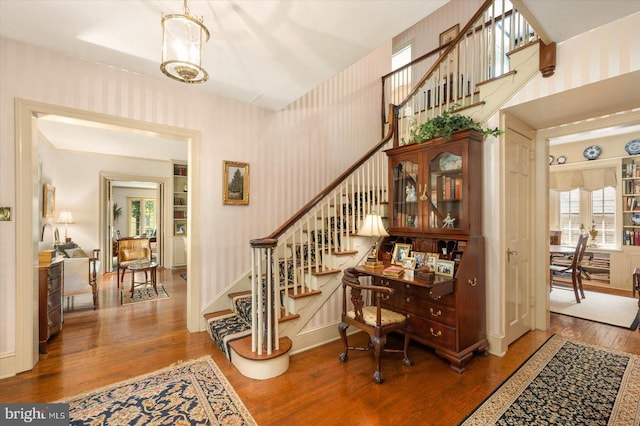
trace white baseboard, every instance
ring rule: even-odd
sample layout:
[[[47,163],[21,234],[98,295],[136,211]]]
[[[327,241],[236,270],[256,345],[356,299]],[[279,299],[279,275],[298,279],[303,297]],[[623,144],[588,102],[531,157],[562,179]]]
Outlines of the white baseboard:
[[[293,344],[291,352],[292,355],[303,352],[336,340],[340,339],[338,328],[340,321],[336,321],[336,322],[311,330],[304,331],[292,338],[291,337]],[[347,334],[350,335],[358,332],[359,330],[352,327]]]
[[[15,352],[7,352],[0,355],[0,379],[2,379],[14,376],[17,374],[17,360]]]
[[[499,356],[501,357],[505,355],[507,351],[506,338],[503,334],[495,334],[487,333],[487,338],[489,345],[489,352],[493,355]]]

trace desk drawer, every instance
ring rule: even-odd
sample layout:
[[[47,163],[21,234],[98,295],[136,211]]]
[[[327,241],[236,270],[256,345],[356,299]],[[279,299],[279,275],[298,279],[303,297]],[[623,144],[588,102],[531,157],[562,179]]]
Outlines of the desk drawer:
[[[454,351],[457,351],[456,344],[456,329],[454,328],[438,322],[428,320],[416,315],[411,315],[409,319],[409,326],[412,334],[413,334],[420,339],[425,341],[425,344],[437,346]]]

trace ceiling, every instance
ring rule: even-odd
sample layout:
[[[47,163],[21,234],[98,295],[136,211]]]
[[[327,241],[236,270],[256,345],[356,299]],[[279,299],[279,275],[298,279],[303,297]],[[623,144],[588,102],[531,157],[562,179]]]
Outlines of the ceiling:
[[[278,111],[445,4],[447,0],[191,0],[187,3],[192,16],[203,17],[212,39],[205,45],[203,65],[210,75],[209,81],[191,87]],[[162,33],[160,22],[162,14],[183,13],[183,0],[0,0],[0,36],[6,37],[89,60],[166,80],[170,84],[184,84],[168,79],[160,71]],[[585,1],[581,0],[520,0],[529,10],[553,41],[559,42],[640,10],[640,0]],[[59,145],[57,134],[64,134],[68,146],[80,149],[81,141],[93,140],[86,134],[91,127],[84,129],[80,138],[70,139],[74,133],[67,123],[55,119],[40,127],[43,133],[55,146]]]

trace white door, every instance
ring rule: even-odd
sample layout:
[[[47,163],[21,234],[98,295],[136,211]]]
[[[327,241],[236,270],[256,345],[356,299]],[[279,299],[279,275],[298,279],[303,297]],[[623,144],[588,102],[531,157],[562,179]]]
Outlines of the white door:
[[[506,343],[510,344],[532,328],[533,312],[533,290],[532,286],[533,248],[533,182],[534,132],[525,125],[514,118],[506,117],[505,144],[505,193],[504,200],[505,204],[506,280],[505,286],[506,308]]]

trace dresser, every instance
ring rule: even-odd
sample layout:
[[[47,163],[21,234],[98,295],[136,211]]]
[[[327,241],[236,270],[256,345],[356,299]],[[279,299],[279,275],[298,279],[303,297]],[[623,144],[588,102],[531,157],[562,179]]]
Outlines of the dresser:
[[[38,268],[39,270],[39,352],[45,354],[49,352],[47,346],[49,338],[62,330],[62,306],[61,302],[63,279],[63,259],[59,259],[47,264],[40,264]]]

